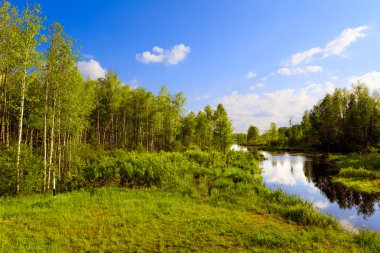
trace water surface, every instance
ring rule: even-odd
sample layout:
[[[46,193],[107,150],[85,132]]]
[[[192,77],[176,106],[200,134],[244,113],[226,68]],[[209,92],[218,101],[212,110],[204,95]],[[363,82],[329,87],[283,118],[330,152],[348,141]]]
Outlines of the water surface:
[[[288,194],[295,194],[304,199],[311,201],[317,209],[324,213],[328,213],[337,218],[347,229],[354,228],[352,229],[364,228],[380,231],[380,195],[366,194],[355,191],[342,186],[336,185],[331,183],[331,176],[334,172],[323,160],[320,156],[301,154],[291,154],[287,153],[279,154],[272,154],[268,152],[262,151],[267,160],[260,162],[263,169],[263,181],[269,188],[273,189],[280,188]]]

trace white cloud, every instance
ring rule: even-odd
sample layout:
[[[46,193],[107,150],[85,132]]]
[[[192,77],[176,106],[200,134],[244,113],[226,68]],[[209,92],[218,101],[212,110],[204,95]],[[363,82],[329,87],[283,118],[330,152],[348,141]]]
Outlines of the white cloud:
[[[77,65],[78,65],[79,70],[84,78],[85,79],[89,78],[92,79],[96,79],[105,77],[106,73],[107,75],[107,70],[101,66],[99,62],[95,60],[91,59],[87,61],[79,61]]]
[[[293,116],[294,122],[299,122],[304,111],[310,109],[328,92],[333,92],[333,87],[331,83],[328,84],[311,84],[306,87],[299,89],[285,89],[261,95],[255,93],[241,94],[234,92],[227,96],[224,96],[220,101],[225,107],[232,120],[235,130],[239,132],[245,132],[250,124],[257,126],[260,130],[262,132],[268,129],[270,122],[276,122],[278,126],[288,126],[289,118]]]
[[[258,75],[254,72],[251,71],[247,73],[246,78],[247,79],[252,79],[256,77]]]
[[[179,44],[181,45],[177,45],[172,48],[167,55],[167,63],[173,65],[177,64],[185,59],[188,54],[190,53],[191,49],[183,44]]]
[[[158,52],[156,52],[152,53],[148,51],[147,51],[140,54],[136,55],[137,60],[143,63],[159,63],[164,61],[165,57],[162,53],[156,54],[154,54]]]
[[[335,84],[331,82],[326,82],[326,84],[325,91],[329,93],[333,93],[335,89]]]
[[[325,57],[331,55],[342,55],[346,48],[350,46],[353,43],[359,38],[365,37],[366,34],[363,32],[368,29],[367,28],[366,26],[359,26],[361,27],[353,28],[349,28],[344,30],[338,37],[331,41],[327,44],[324,50],[324,55]]]
[[[267,85],[264,83],[258,83],[257,82],[256,87],[264,87]]]
[[[291,61],[291,65],[295,66],[299,64],[304,61],[306,61],[306,62],[313,56],[319,53],[323,52],[323,50],[321,48],[317,47],[316,48],[312,48],[306,51],[292,55],[290,61]]]
[[[280,68],[278,71],[279,74],[284,75],[292,75],[292,70],[289,68],[282,67],[284,68]]]
[[[152,51],[158,54],[160,54],[164,52],[164,49],[163,49],[159,47],[155,46],[155,48],[154,46]]]
[[[316,201],[315,203],[314,201],[314,205],[313,203],[314,207],[315,207],[319,209],[325,209],[330,206],[330,203],[327,201]]]
[[[323,48],[319,47],[314,47],[303,52],[297,53],[291,56],[290,60],[286,61],[284,65],[291,66],[296,66],[302,63],[306,63],[310,61],[314,56],[319,55],[325,57],[332,55],[336,55],[341,56],[347,48],[359,38],[365,37],[365,32],[368,28],[365,26],[360,26],[355,28],[348,28],[342,31],[340,35],[326,44]]]
[[[282,75],[288,75],[286,76],[295,75],[300,75],[310,73],[314,73],[321,72],[323,71],[323,67],[316,65],[310,65],[312,66],[307,66],[303,68],[299,67],[286,67],[280,68],[277,72]]]
[[[148,51],[136,55],[136,58],[139,62],[147,64],[150,63],[163,63],[161,62],[171,65],[175,65],[182,61],[186,59],[187,55],[191,52],[191,48],[183,44],[179,44],[174,46],[170,49],[164,49],[160,47],[157,46],[153,47],[152,52]]]
[[[255,90],[257,88],[261,88],[266,86],[266,84],[264,83],[258,83],[256,84],[251,86],[250,88],[251,90]]]
[[[349,78],[349,82],[350,86],[352,84],[363,83],[368,86],[368,87],[370,90],[374,90],[380,88],[380,72],[376,71],[374,71],[365,74],[361,76],[353,76]]]
[[[307,72],[312,73],[322,72],[323,70],[324,69],[320,66],[314,65],[312,66],[306,66],[305,69]]]

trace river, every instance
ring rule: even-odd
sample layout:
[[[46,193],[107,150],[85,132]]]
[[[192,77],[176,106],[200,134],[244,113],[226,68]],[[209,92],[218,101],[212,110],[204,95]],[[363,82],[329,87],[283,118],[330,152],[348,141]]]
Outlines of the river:
[[[334,172],[327,163],[324,163],[320,155],[302,154],[291,154],[287,153],[277,154],[272,154],[265,151],[261,151],[266,158],[266,160],[261,161],[260,165],[263,170],[263,183],[271,189],[281,188],[285,193],[298,195],[301,198],[312,202],[317,209],[324,213],[328,213],[337,218],[346,229],[351,230],[356,230],[360,228],[375,230],[380,231],[380,195],[365,194],[340,186],[331,183],[331,176]]]

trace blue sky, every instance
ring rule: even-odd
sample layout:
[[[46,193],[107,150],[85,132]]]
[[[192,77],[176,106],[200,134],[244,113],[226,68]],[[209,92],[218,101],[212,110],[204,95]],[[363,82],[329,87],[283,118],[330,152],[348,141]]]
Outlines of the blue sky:
[[[215,107],[219,102],[223,103],[232,119],[235,132],[245,132],[249,124],[256,125],[263,132],[273,120],[280,126],[287,125],[290,117],[297,123],[305,109],[310,109],[326,92],[330,92],[336,87],[348,87],[359,80],[365,82],[372,90],[380,88],[380,1],[321,1],[255,1],[199,0],[165,1],[141,0],[137,1],[117,0],[99,1],[72,0],[58,1],[44,0],[30,1],[40,3],[48,24],[57,20],[63,25],[66,32],[82,46],[81,52],[83,60],[79,65],[85,75],[96,77],[104,75],[108,69],[115,71],[124,83],[146,88],[156,93],[166,84],[173,93],[183,91],[188,99],[186,109],[196,111],[209,104]],[[21,6],[26,1],[16,0],[12,4]]]

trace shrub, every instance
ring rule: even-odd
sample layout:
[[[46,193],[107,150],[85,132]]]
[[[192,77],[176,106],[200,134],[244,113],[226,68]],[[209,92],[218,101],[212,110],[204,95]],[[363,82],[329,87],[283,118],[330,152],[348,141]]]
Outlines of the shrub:
[[[42,161],[36,156],[35,156],[27,146],[23,145],[21,146],[20,169],[20,193],[23,194],[37,193],[41,191],[43,186],[43,178],[44,178]],[[0,153],[0,196],[8,195],[12,195],[15,193],[16,185],[16,165],[17,147],[16,145],[4,150]]]

